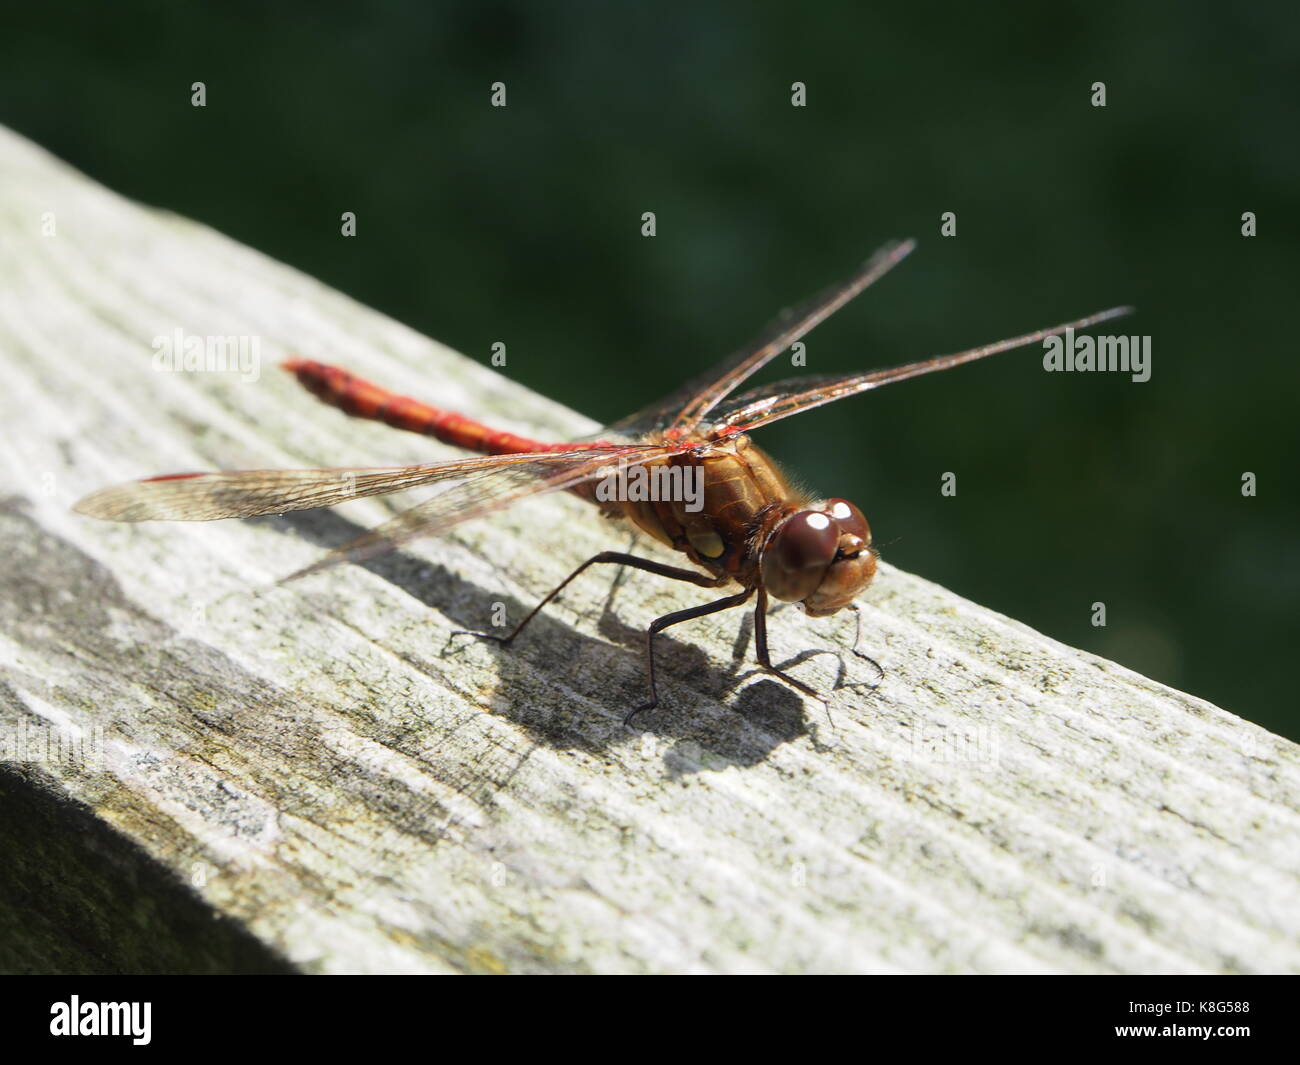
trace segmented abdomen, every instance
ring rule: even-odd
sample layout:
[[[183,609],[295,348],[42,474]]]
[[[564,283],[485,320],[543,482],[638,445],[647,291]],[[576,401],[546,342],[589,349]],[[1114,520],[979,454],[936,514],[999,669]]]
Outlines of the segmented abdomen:
[[[321,399],[353,416],[379,421],[397,428],[432,436],[444,443],[478,453],[491,455],[527,452],[547,452],[584,448],[582,444],[559,443],[547,444],[504,431],[494,430],[468,417],[428,405],[409,397],[390,392],[340,368],[301,358],[290,358],[281,366],[295,375],[301,384]]]

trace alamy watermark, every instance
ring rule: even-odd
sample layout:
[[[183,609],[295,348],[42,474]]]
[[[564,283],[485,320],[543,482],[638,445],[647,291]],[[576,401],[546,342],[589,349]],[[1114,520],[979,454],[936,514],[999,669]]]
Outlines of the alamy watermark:
[[[1050,372],[1077,372],[1102,371],[1131,373],[1133,382],[1147,382],[1151,375],[1151,336],[1092,336],[1087,334],[1076,337],[1073,328],[1066,328],[1063,333],[1047,337],[1043,342],[1044,347],[1043,368]]]
[[[95,773],[103,770],[105,758],[104,730],[102,726],[93,726],[85,730],[61,728],[43,724],[31,725],[24,721],[13,727],[0,729],[0,761],[39,763],[82,768]]]
[[[994,768],[1000,763],[1000,736],[996,728],[984,723],[959,723],[952,725],[917,724],[910,729],[909,757],[910,761],[968,768]]]
[[[680,502],[687,513],[698,513],[704,507],[704,469],[702,464],[678,465],[661,463],[629,464],[625,458],[620,457],[617,467],[605,466],[598,471],[601,479],[595,483],[595,498],[601,502]]]
[[[129,1037],[134,1045],[148,1045],[151,1041],[151,1002],[128,1001],[112,1002],[88,1001],[82,1002],[78,995],[72,995],[68,1001],[55,1001],[50,1008],[51,1017],[49,1031],[52,1036],[94,1036]]]
[[[153,367],[156,372],[223,373],[238,374],[243,382],[250,383],[259,380],[261,367],[260,336],[251,335],[203,335],[187,334],[179,327],[170,335],[159,335],[154,337],[151,345],[154,350]]]

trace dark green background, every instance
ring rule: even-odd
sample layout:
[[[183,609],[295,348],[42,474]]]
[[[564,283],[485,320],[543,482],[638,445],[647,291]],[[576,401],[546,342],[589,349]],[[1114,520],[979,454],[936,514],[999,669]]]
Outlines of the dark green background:
[[[1036,349],[869,395],[765,429],[758,440],[812,486],[859,501],[892,561],[1065,641],[1100,653],[1296,738],[1300,728],[1295,697],[1298,356],[1294,338],[1300,163],[1300,39],[1288,5],[1031,4],[995,12],[986,5],[553,5],[470,3],[371,5],[350,14],[312,4],[225,4],[219,13],[171,4],[31,5],[6,13],[0,41],[0,119],[120,192],[200,219],[481,360],[497,338],[509,343],[509,372],[530,386],[606,422],[650,400],[742,343],[779,309],[849,272],[886,238],[917,235],[922,246],[899,272],[811,337],[809,373],[864,369],[970,345],[1123,302],[1140,309],[1124,330],[1153,336],[1153,380],[1043,373]],[[509,108],[489,108],[489,84],[507,83]],[[958,238],[938,236],[939,214],[957,212]],[[342,211],[358,213],[359,237],[338,236]],[[1242,239],[1240,214],[1257,212],[1259,237]],[[638,235],[644,210],[658,213],[658,237]],[[940,497],[940,474],[958,473],[957,498]],[[207,83],[207,109],[190,107],[190,84]],[[1242,471],[1258,474],[1259,497],[1241,497]],[[789,106],[793,81],[808,84],[808,107]],[[1106,82],[1108,107],[1090,107],[1090,84]],[[1108,626],[1091,627],[1092,602],[1107,603]]]

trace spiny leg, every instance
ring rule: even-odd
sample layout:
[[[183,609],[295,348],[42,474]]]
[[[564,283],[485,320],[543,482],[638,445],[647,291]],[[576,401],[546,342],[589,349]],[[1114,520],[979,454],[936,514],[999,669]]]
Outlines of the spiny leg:
[[[591,565],[601,563],[611,563],[630,566],[658,575],[695,584],[702,587],[718,587],[729,578],[718,578],[691,570],[637,557],[626,553],[607,551],[593,556],[579,566],[532,609],[508,635],[502,635],[464,630],[453,632],[451,636],[467,635],[493,640],[507,646],[540,611]]]
[[[655,675],[654,648],[654,635],[673,625],[741,605],[747,601],[753,593],[753,588],[747,588],[736,594],[702,605],[670,613],[662,616],[653,621],[647,631],[647,671],[651,697],[649,702],[634,709],[624,718],[624,724],[628,726],[637,714],[654,708],[658,703]]]
[[[855,602],[849,605],[855,615],[855,635],[853,645],[851,649],[856,656],[870,663],[880,675],[877,684],[886,676],[883,668],[876,660],[859,649],[862,633],[862,619],[863,615],[860,605]]]
[[[859,649],[862,637],[863,611],[858,603],[852,603],[847,607],[855,613],[855,634],[851,650],[855,656],[868,662],[878,674],[877,680],[869,685],[864,682],[848,684],[849,687],[877,687],[886,675],[883,667],[872,657]],[[839,651],[829,648],[803,651],[787,664],[796,665],[818,655],[832,655],[838,660],[839,676],[835,685],[836,690],[844,686],[846,667],[844,659]],[[791,603],[778,604],[777,611],[795,605]]]
[[[766,617],[768,598],[765,588],[759,587],[758,596],[754,614],[756,655],[759,663],[765,670],[797,689],[829,706],[829,699],[809,686],[774,666],[771,662],[767,640]]]

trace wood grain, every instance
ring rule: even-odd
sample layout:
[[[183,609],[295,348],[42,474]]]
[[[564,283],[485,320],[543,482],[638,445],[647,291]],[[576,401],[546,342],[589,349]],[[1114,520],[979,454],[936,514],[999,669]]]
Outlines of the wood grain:
[[[639,574],[589,573],[509,652],[449,634],[486,625],[494,602],[516,618],[584,557],[628,544],[629,534],[571,497],[548,497],[393,556],[282,585],[276,581],[412,500],[362,499],[328,512],[196,525],[98,523],[69,511],[77,497],[117,480],[183,470],[431,461],[454,454],[438,443],[349,418],[313,400],[275,365],[291,353],[344,365],[387,386],[534,436],[589,432],[587,421],[290,269],[187,220],[127,203],[15,135],[0,130],[0,360],[0,527],[0,765],[4,968],[23,970],[602,972],[831,971],[1244,972],[1300,970],[1300,766],[1296,746],[1207,703],[1070,648],[886,564],[865,600],[866,644],[888,671],[882,684],[850,656],[816,655],[791,668],[834,698],[833,714],[754,672],[749,628],[725,613],[679,629],[661,647],[665,706],[625,728],[622,716],[644,696],[640,633],[653,616],[701,601],[700,593]],[[157,371],[151,342],[174,333],[257,337],[259,375]],[[853,621],[781,611],[771,621],[775,657],[849,644]]]

